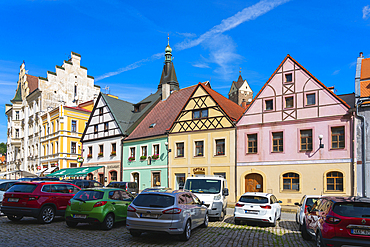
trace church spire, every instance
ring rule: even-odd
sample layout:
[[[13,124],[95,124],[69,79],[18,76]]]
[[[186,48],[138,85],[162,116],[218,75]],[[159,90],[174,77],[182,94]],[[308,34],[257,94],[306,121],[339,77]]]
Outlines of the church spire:
[[[172,58],[172,49],[169,44],[169,34],[168,37],[168,44],[165,49],[165,62],[168,63],[166,62],[170,62],[172,61],[171,56]]]
[[[158,89],[162,88],[163,83],[164,84],[169,84],[170,86],[171,91],[179,90],[179,83],[178,83],[176,74],[172,59],[172,48],[170,47],[169,40],[169,35],[168,37],[168,44],[165,49],[165,61],[159,85],[158,84]]]

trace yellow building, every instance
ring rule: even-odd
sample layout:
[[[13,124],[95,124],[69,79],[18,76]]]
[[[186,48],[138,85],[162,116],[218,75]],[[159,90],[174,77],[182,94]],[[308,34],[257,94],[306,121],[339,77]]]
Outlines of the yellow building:
[[[79,166],[77,159],[81,155],[82,147],[80,140],[81,137],[94,105],[93,100],[83,103],[82,103],[75,107],[70,107],[62,105],[49,111],[41,116],[42,122],[41,136],[40,145],[41,143],[40,165],[38,169],[37,175],[46,175],[61,168],[71,168]]]
[[[236,159],[235,154],[235,123],[243,112],[243,108],[211,89],[208,83],[199,83],[185,105],[170,129],[168,141],[169,155],[169,187],[178,188],[184,182],[187,177],[197,174],[208,175],[221,175],[225,177],[228,182],[229,193],[228,202],[235,202],[235,170],[236,168],[235,163]]]

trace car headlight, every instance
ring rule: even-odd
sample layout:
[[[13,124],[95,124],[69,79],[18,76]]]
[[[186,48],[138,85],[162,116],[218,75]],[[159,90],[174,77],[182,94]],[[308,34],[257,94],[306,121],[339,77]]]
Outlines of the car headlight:
[[[221,195],[220,194],[215,196],[214,195],[214,200],[221,200]]]

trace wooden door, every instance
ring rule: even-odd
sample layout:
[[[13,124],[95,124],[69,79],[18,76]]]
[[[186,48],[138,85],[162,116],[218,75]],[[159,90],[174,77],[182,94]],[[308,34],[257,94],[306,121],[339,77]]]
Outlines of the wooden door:
[[[261,175],[260,174],[252,173],[253,174],[248,174],[245,178],[245,192],[263,192],[263,179]]]

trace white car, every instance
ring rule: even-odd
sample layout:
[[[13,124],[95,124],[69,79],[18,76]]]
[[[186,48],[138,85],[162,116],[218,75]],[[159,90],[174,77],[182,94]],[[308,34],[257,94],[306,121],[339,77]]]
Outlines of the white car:
[[[298,225],[299,223],[299,228],[300,230],[303,224],[305,214],[308,206],[311,206],[322,196],[318,195],[304,195],[299,203],[296,202],[295,205],[300,206],[297,208],[296,217],[296,221]]]
[[[0,180],[0,209],[1,207],[4,193],[15,183],[20,181],[18,180]],[[0,215],[4,215],[3,214],[0,210]]]
[[[236,203],[234,211],[234,220],[237,225],[241,223],[241,221],[247,221],[264,223],[268,223],[272,226],[275,226],[277,220],[280,220],[281,216],[281,208],[280,203],[273,194],[256,192],[247,192],[241,196],[238,202]]]

